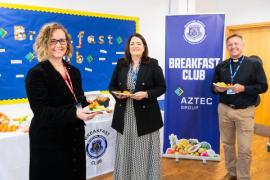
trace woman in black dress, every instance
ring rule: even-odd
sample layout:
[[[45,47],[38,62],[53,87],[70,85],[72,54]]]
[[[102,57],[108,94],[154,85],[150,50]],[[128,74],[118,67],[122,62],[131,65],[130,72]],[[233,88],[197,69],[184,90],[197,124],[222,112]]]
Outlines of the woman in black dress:
[[[66,30],[62,25],[55,23],[44,24],[37,37],[34,45],[34,49],[38,57],[39,63],[29,70],[25,81],[27,96],[34,116],[31,122],[29,134],[30,138],[30,180],[86,180],[86,159],[85,152],[84,129],[85,121],[92,119],[97,114],[87,114],[83,112],[81,108],[76,108],[76,105],[86,106],[87,102],[82,87],[81,76],[79,70],[74,67],[63,60],[64,56],[72,56],[72,48],[69,35]]]

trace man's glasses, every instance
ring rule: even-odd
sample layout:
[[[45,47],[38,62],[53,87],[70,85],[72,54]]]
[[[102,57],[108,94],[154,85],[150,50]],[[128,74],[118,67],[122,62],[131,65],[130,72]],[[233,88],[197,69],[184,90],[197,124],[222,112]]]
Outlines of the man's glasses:
[[[49,45],[56,45],[59,41],[60,45],[67,45],[67,40],[65,39],[51,39],[49,43],[51,44]]]

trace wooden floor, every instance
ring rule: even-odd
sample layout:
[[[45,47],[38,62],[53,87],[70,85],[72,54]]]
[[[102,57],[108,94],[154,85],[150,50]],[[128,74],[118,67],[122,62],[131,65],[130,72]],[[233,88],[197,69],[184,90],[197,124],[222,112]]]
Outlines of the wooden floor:
[[[224,159],[222,149],[221,152],[221,162],[211,162],[209,161],[205,164],[202,163],[202,161],[190,160],[184,160],[180,159],[178,163],[174,159],[162,158],[161,161],[161,171],[163,180],[221,180],[226,173],[224,165]],[[270,152],[267,152],[266,144],[269,139],[265,137],[254,135],[253,144],[252,143],[253,158],[251,170],[252,180],[270,180]],[[90,180],[112,180],[112,172],[104,175],[93,178]]]

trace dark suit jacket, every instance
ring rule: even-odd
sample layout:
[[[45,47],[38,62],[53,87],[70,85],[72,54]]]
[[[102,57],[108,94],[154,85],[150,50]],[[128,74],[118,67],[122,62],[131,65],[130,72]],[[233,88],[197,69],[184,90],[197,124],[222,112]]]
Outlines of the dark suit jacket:
[[[84,126],[84,122],[76,118],[76,110],[74,97],[68,88],[60,74],[55,70],[49,61],[43,61],[32,68],[28,73],[26,79],[26,90],[30,106],[34,114],[30,127],[30,180],[40,180],[47,179],[54,180],[63,179],[68,180],[80,179],[85,179],[85,157]],[[74,67],[64,62],[71,78],[73,86],[77,99],[81,99],[83,105],[86,105],[86,101],[83,95],[80,72]]]
[[[165,92],[166,88],[165,80],[163,74],[162,70],[158,64],[157,60],[150,58],[150,62],[146,63],[142,62],[140,66],[136,83],[135,92],[142,91],[147,91],[149,97],[139,101],[135,100],[133,101],[134,105],[138,135],[141,136],[155,131],[162,127],[163,123],[160,110],[159,105],[157,101],[157,97],[161,95]],[[122,91],[127,90],[127,80],[129,68],[129,64],[125,63],[126,59],[119,59],[116,67],[113,73],[109,87],[109,91]],[[116,98],[116,102],[112,122],[112,127],[118,131],[118,132],[123,133],[124,125],[124,115],[126,107],[126,99],[121,100]]]

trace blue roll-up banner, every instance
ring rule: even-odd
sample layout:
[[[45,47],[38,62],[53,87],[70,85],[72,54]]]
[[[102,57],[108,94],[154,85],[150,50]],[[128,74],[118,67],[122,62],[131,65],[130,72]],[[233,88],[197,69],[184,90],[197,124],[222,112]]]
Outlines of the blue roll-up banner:
[[[211,81],[214,70],[218,63],[222,61],[223,50],[224,24],[225,14],[204,14],[202,15],[178,15],[166,17],[166,57],[165,68],[167,87],[165,107],[164,145],[163,149],[165,157],[171,157],[191,159],[214,160],[220,160],[219,147],[220,142],[219,133],[217,107],[218,99],[211,91]]]

